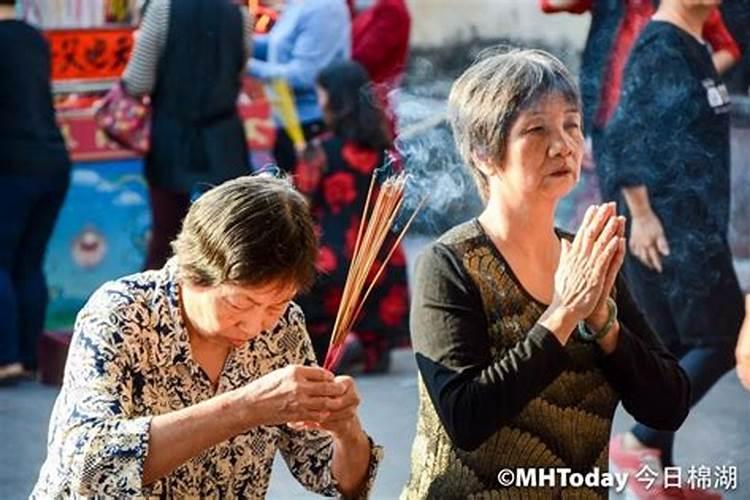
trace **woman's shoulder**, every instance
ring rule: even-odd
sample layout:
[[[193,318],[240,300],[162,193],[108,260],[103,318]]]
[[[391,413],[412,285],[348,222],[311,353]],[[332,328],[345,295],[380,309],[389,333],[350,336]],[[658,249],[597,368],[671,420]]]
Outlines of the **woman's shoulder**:
[[[438,238],[435,243],[444,245],[450,248],[454,248],[469,243],[476,242],[477,239],[481,238],[484,234],[477,220],[475,218],[454,226],[440,236]]]
[[[117,318],[124,321],[134,315],[143,316],[143,311],[149,311],[159,309],[171,298],[176,300],[176,285],[167,265],[164,269],[140,272],[105,282],[93,293],[79,314],[85,315],[108,316],[110,320]]]
[[[453,227],[433,241],[425,246],[420,255],[420,261],[432,268],[436,266],[447,266],[456,269],[463,269],[462,263],[467,255],[484,244],[483,239],[484,235],[475,218]]]
[[[684,51],[685,36],[689,36],[684,31],[668,22],[656,20],[649,23],[640,35],[632,50],[630,60],[634,63],[641,61],[661,60],[668,57],[672,62],[664,68],[671,68],[675,61],[672,59],[681,59]]]

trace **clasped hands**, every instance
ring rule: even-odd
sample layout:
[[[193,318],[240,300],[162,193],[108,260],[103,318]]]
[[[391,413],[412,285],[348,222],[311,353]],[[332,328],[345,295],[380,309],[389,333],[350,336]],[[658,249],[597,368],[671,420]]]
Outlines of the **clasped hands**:
[[[337,439],[357,438],[362,432],[357,414],[360,398],[353,379],[347,376],[336,376],[329,371],[317,366],[290,365],[284,368],[276,370],[254,381],[243,388],[246,397],[256,416],[258,425],[276,425],[287,424],[297,430],[314,428],[330,432]]]
[[[565,343],[570,335],[569,326],[583,320],[592,330],[599,331],[606,325],[609,314],[607,300],[610,296],[618,273],[622,265],[626,251],[625,230],[625,218],[617,215],[614,202],[588,207],[580,228],[572,242],[561,240],[561,253],[554,281],[554,295],[549,310],[552,315],[559,311],[564,317],[560,340]],[[619,325],[616,321],[608,334],[598,342],[607,353],[614,349]]]

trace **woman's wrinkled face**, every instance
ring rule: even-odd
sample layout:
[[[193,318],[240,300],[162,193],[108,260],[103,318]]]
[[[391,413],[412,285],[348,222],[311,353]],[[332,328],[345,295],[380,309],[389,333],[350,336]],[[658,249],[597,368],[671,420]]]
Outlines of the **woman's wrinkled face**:
[[[254,286],[225,284],[213,287],[191,288],[197,307],[192,308],[192,314],[189,320],[197,329],[202,336],[239,348],[248,341],[273,328],[284,313],[297,292],[297,287],[284,283],[269,283],[271,284]]]
[[[559,199],[569,193],[576,184],[579,178],[584,148],[584,139],[582,131],[582,118],[580,110],[576,104],[570,102],[557,92],[541,98],[530,107],[519,113],[508,134],[505,154],[500,166],[499,174],[505,189],[525,197],[543,196],[548,198]]]

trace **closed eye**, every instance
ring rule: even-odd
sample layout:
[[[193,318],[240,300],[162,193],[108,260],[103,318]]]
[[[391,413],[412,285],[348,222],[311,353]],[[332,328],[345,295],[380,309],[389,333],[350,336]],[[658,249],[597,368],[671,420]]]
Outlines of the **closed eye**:
[[[244,311],[249,309],[253,307],[253,305],[251,305],[241,306],[230,301],[225,298],[223,300],[225,304],[229,306],[232,309],[238,311]]]
[[[540,126],[535,126],[537,127],[533,127],[526,129],[525,133],[540,133],[545,131],[544,127]]]

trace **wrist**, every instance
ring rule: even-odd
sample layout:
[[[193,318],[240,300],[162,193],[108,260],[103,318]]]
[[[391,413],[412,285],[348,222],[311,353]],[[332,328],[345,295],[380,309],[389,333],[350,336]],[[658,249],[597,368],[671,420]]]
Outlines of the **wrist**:
[[[586,318],[585,322],[588,327],[595,331],[599,331],[605,326],[609,316],[609,311],[606,301],[602,306],[598,307],[590,316]]]
[[[588,317],[585,322],[579,322],[578,327],[578,337],[582,340],[587,342],[598,341],[606,337],[611,331],[617,322],[617,318],[618,314],[617,305],[613,298],[607,297],[605,302],[606,310],[606,317],[602,325],[592,329]]]
[[[257,401],[254,394],[248,390],[250,386],[228,392],[219,397],[226,398],[223,410],[232,426],[237,428],[239,434],[250,429],[264,424],[264,419],[261,411],[257,406]]]
[[[619,321],[615,321],[615,322],[607,334],[602,338],[596,341],[599,346],[605,354],[609,354],[613,352],[616,348],[617,342],[618,341],[620,328]]]
[[[634,209],[630,209],[631,219],[642,219],[649,218],[653,216],[653,212],[650,207],[639,207]]]
[[[354,416],[343,428],[343,429],[332,432],[333,439],[339,444],[346,447],[350,447],[359,445],[364,442],[369,442],[369,441],[362,427],[358,417]]]
[[[544,312],[538,323],[550,331],[564,344],[567,340],[579,320],[578,315],[573,312],[570,308],[553,304]]]

